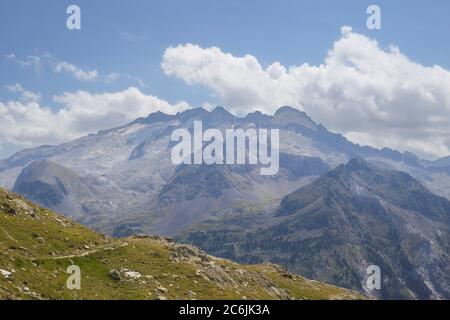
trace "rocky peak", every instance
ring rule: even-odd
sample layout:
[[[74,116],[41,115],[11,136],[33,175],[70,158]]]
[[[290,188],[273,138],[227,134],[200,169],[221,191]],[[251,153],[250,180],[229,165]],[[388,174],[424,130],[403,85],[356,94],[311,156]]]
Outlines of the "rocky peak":
[[[288,106],[283,106],[276,111],[273,118],[274,118],[275,122],[286,124],[290,124],[294,123],[310,129],[313,129],[317,128],[317,124],[304,112],[292,107]]]

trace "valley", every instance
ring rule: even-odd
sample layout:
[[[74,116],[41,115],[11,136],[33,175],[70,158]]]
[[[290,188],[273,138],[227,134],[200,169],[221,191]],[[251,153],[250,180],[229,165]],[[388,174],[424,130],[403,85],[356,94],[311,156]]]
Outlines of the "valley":
[[[60,215],[38,206],[15,194],[0,189],[0,287],[0,299],[24,299],[28,300],[67,299],[144,299],[155,300],[178,299],[333,299],[366,299],[365,296],[352,291],[321,283],[288,273],[285,269],[273,264],[251,265],[242,265],[223,259],[213,257],[192,246],[176,243],[167,238],[146,236],[136,236],[120,239],[114,239],[94,232]],[[66,272],[69,266],[77,266],[81,272],[80,289],[68,289],[67,282],[70,274]]]
[[[98,132],[64,144],[23,150],[0,162],[0,185],[101,233],[123,239],[139,234],[167,236],[198,247],[213,255],[246,264],[275,263],[286,267],[290,272],[364,293],[365,269],[370,264],[379,265],[386,277],[381,292],[370,293],[380,298],[393,299],[441,299],[449,297],[449,222],[450,168],[446,159],[432,161],[421,159],[411,153],[356,145],[316,123],[305,113],[290,107],[281,107],[272,117],[256,111],[244,117],[236,117],[220,106],[210,112],[198,107],[170,116],[159,111],[120,127]],[[170,135],[178,128],[192,133],[195,121],[202,121],[203,129],[216,128],[225,132],[229,127],[278,129],[280,136],[279,169],[277,175],[260,176],[261,165],[175,164],[170,160],[173,146]]]
[[[261,263],[269,261],[283,265],[293,272],[361,291],[365,290],[364,282],[367,267],[376,263],[383,271],[383,284],[380,292],[371,292],[385,299],[448,299],[450,292],[449,265],[450,201],[432,194],[415,179],[402,172],[381,169],[363,160],[351,160],[348,164],[339,166],[320,177],[310,184],[286,196],[271,213],[239,214],[218,220],[205,221],[185,232],[178,240],[199,246],[213,254],[244,263]]]

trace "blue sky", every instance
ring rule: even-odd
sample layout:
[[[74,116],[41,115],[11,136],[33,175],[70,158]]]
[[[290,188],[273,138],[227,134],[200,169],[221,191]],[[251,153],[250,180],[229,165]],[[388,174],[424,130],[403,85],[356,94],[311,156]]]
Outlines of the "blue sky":
[[[0,5],[0,101],[6,102],[14,99],[15,92],[6,86],[18,83],[27,90],[41,93],[40,103],[55,111],[62,106],[53,100],[54,95],[82,90],[92,93],[115,92],[127,89],[131,86],[136,87],[144,94],[153,95],[172,103],[183,100],[193,107],[206,102],[213,104],[223,104],[224,100],[205,85],[189,85],[184,81],[168,75],[161,68],[162,57],[168,47],[191,43],[203,48],[215,46],[237,58],[249,54],[257,58],[260,64],[265,67],[277,61],[286,67],[300,64],[320,65],[333,45],[341,36],[341,26],[352,26],[354,32],[378,41],[381,49],[395,43],[410,60],[425,66],[437,65],[450,70],[450,43],[448,39],[450,28],[450,2],[445,0],[425,1],[326,1],[322,0],[308,1],[212,1],[195,0],[185,1],[114,1],[108,0],[80,1],[45,0],[41,1],[1,0]],[[54,72],[47,66],[38,69],[21,65],[30,56],[48,57],[54,63],[62,61],[83,70],[96,70],[101,78],[114,73],[121,74],[119,79],[112,81],[83,81],[66,72]],[[366,25],[366,7],[371,4],[378,4],[382,10],[382,30],[367,30]],[[80,5],[82,15],[82,30],[68,30],[66,26],[66,7],[71,4]],[[0,154],[1,158],[24,146],[10,141],[4,142]],[[332,129],[339,131],[339,125]]]
[[[224,51],[238,55],[253,54],[263,63],[279,61],[287,65],[305,63],[320,64],[333,41],[338,37],[340,26],[351,25],[358,32],[369,35],[385,45],[396,44],[409,56],[426,65],[438,64],[450,68],[450,44],[444,30],[450,30],[450,2],[434,0],[431,6],[428,1],[376,1],[382,9],[382,30],[372,31],[366,29],[366,8],[375,1],[297,1],[242,1],[238,0],[216,1],[191,0],[187,1],[151,1],[143,0],[119,1],[115,0],[75,1],[46,0],[42,1],[2,0],[0,4],[0,19],[2,26],[0,30],[1,54],[15,53],[18,57],[47,53],[86,69],[95,69],[105,73],[112,72],[128,73],[141,79],[149,87],[142,90],[170,100],[188,99],[191,104],[199,104],[205,100],[204,92],[187,87],[178,81],[164,75],[160,66],[162,54],[167,47],[190,42],[206,47],[217,46]],[[70,77],[50,74],[35,74],[1,58],[0,63],[0,80],[3,85],[19,82],[29,90],[41,91],[44,98],[63,91],[81,89],[96,91],[117,90],[136,83],[127,79],[114,84],[80,83]],[[82,30],[70,32],[65,25],[67,15],[65,11],[69,4],[78,4],[82,11]],[[129,40],[123,39],[131,35]]]

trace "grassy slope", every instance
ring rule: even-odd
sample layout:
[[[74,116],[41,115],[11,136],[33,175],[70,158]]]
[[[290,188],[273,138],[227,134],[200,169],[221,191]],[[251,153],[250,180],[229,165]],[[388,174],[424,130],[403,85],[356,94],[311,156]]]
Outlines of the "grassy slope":
[[[222,259],[211,257],[192,247],[173,243],[165,239],[153,237],[135,237],[124,239],[112,239],[96,233],[48,210],[39,207],[16,195],[0,189],[0,269],[12,272],[13,278],[7,279],[0,274],[0,299],[155,299],[159,298],[176,299],[284,299],[292,298],[301,299],[355,299],[364,298],[356,293],[289,274],[276,265],[258,265],[244,266]],[[66,268],[72,264],[79,266],[82,273],[81,290],[67,290],[66,285],[67,275]],[[142,275],[139,279],[127,278],[124,273],[124,269],[136,271]],[[111,269],[118,270],[123,278],[119,281],[113,279],[108,275]]]

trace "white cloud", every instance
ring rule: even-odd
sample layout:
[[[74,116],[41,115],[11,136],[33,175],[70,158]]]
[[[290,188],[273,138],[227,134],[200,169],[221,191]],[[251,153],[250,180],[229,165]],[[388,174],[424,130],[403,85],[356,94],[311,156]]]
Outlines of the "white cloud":
[[[10,60],[14,62],[23,67],[32,67],[37,71],[39,71],[42,66],[43,62],[41,57],[39,56],[34,55],[30,55],[22,59],[17,58],[15,54],[14,53],[10,53],[3,56],[8,60]]]
[[[18,83],[15,84],[6,86],[7,90],[13,93],[17,93],[21,96],[19,96],[20,101],[25,102],[23,103],[32,102],[39,102],[41,99],[41,93],[39,92],[34,92],[26,90]]]
[[[119,73],[115,72],[110,72],[112,73],[109,73],[104,76],[103,75],[103,80],[107,83],[111,83],[116,81],[120,79],[123,76]]]
[[[110,93],[91,94],[85,91],[81,91],[66,93],[53,97],[54,102],[61,104],[61,108],[56,111],[40,104],[35,100],[0,102],[0,141],[25,147],[29,147],[44,144],[51,144],[64,142],[100,130],[122,125],[127,122],[159,110],[171,114],[188,108],[188,104],[183,101],[173,105],[157,97],[144,94],[136,88],[131,87],[123,91]],[[20,85],[14,87],[18,90],[24,90]]]
[[[87,71],[77,67],[75,65],[62,61],[58,61],[54,66],[54,71],[57,73],[66,72],[70,74],[79,80],[90,81],[98,79],[99,75],[97,70]]]
[[[94,69],[90,70],[82,68],[68,62],[58,59],[51,55],[47,54],[39,56],[35,55],[30,55],[23,59],[18,59],[14,53],[4,55],[5,58],[14,62],[23,67],[33,67],[37,71],[41,71],[45,67],[49,67],[54,73],[65,73],[70,75],[76,79],[82,81],[102,81],[107,83],[111,83],[117,81],[121,77],[121,73],[114,72],[103,74]]]
[[[322,123],[330,129],[344,134],[355,142],[381,147],[387,146],[400,150],[409,150],[424,156],[442,156],[450,154],[450,71],[438,66],[427,67],[413,61],[400,52],[399,48],[392,46],[386,50],[380,47],[377,42],[363,35],[353,32],[351,27],[342,27],[342,37],[335,42],[332,48],[328,53],[323,64],[316,66],[305,64],[287,67],[276,61],[265,68],[254,56],[249,55],[238,57],[222,52],[218,47],[202,48],[193,44],[189,44],[168,48],[163,55],[162,68],[166,74],[175,76],[190,85],[201,85],[210,89],[230,111],[241,115],[257,109],[272,114],[280,105],[292,105],[307,112],[317,121]]]

